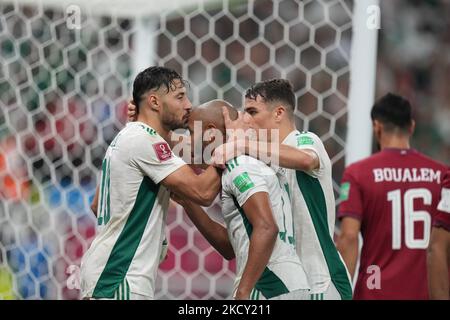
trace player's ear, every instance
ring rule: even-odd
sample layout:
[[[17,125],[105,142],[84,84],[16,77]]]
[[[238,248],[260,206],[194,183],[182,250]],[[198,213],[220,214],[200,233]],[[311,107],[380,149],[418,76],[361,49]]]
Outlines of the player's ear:
[[[412,135],[414,133],[415,127],[416,125],[415,120],[411,120],[411,124],[408,131],[409,131],[409,135]]]
[[[148,104],[152,110],[159,110],[160,106],[161,102],[160,104],[159,97],[155,94],[149,94],[146,99]]]
[[[383,126],[382,123],[377,120],[373,120],[373,127],[374,137],[378,140],[380,139],[382,128],[383,130]]]
[[[284,106],[283,105],[279,105],[274,108],[275,115],[275,120],[278,122],[282,120],[284,113],[285,115],[286,110]]]

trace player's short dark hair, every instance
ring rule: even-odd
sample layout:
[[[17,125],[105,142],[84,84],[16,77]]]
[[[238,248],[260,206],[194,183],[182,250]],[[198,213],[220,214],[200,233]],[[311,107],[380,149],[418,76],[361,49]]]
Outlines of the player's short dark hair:
[[[139,105],[141,101],[143,95],[150,90],[158,90],[162,87],[165,87],[168,92],[175,89],[175,81],[179,79],[184,86],[187,82],[174,70],[168,68],[156,66],[152,66],[140,72],[136,77],[133,84],[133,101],[136,107],[137,111],[139,111]]]
[[[398,95],[392,93],[388,93],[377,101],[372,108],[371,112],[371,116],[372,120],[377,120],[384,124],[386,130],[391,131],[398,129],[402,131],[407,132],[411,125],[413,120],[413,113],[412,108],[410,102],[406,99]]]
[[[274,102],[280,102],[284,105],[288,107],[289,114],[292,115],[295,109],[296,102],[295,95],[293,88],[291,84],[288,80],[282,79],[272,79],[257,83],[248,89],[245,94],[245,98],[255,100],[257,99],[257,96],[261,96],[264,101],[269,103]]]

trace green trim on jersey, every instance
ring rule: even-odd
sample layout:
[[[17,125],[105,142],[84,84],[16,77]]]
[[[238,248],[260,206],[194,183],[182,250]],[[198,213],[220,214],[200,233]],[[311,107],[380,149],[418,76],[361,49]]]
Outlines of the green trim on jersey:
[[[339,293],[342,300],[352,300],[352,288],[348,278],[346,269],[339,256],[333,240],[330,236],[327,218],[327,211],[325,198],[323,190],[318,179],[312,177],[304,172],[296,170],[296,180],[304,198],[307,206],[326,261],[332,281]]]
[[[114,298],[117,300],[130,300],[130,290],[128,281],[125,278],[116,290],[114,294]]]
[[[324,300],[324,293],[320,293],[318,294],[310,294],[310,300]]]
[[[231,170],[240,165],[239,164],[237,161],[237,158],[236,157],[228,161],[225,165],[229,173],[230,171],[231,173]],[[234,161],[234,165],[233,163]]]
[[[289,188],[289,184],[287,182],[286,184],[285,182],[284,187],[288,195],[289,199],[290,201],[291,199],[291,197]]]
[[[140,125],[141,128],[145,130],[148,134],[152,136],[156,136],[157,134],[157,133],[154,129],[147,127],[143,125]]]
[[[136,251],[140,243],[152,210],[156,201],[159,188],[159,184],[155,184],[149,177],[144,177],[141,183],[139,190],[137,194],[135,203],[131,211],[124,227],[113,248],[103,271],[98,280],[92,296],[95,298],[113,298],[116,291],[124,280],[129,267],[134,257]]]
[[[260,291],[266,299],[269,299],[290,292],[289,290],[279,277],[276,275],[266,266],[261,276],[255,285],[254,289]],[[232,196],[233,201],[241,216],[248,236],[250,239],[253,229],[252,225],[246,216],[245,212],[239,204],[234,196]]]
[[[109,156],[106,156],[103,161],[102,164],[101,187],[99,192],[100,198],[100,209],[98,212],[98,216],[97,221],[98,225],[105,225],[109,222],[110,218],[110,174],[111,160]]]
[[[253,288],[250,294],[250,300],[260,300],[260,291],[256,290],[258,289]]]

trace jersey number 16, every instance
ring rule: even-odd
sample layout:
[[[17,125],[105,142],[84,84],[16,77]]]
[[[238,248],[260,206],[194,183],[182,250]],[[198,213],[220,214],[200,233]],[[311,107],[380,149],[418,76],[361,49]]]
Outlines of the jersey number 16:
[[[422,188],[408,189],[402,197],[401,190],[398,189],[388,192],[387,198],[392,204],[392,247],[395,251],[401,248],[401,221],[402,203],[403,205],[403,210],[405,237],[405,244],[408,249],[424,249],[428,247],[430,235],[431,221],[431,215],[426,211],[414,210],[414,199],[422,199],[425,205],[431,205],[432,201],[432,194],[428,189]],[[414,236],[414,222],[423,221],[423,239],[416,239]]]

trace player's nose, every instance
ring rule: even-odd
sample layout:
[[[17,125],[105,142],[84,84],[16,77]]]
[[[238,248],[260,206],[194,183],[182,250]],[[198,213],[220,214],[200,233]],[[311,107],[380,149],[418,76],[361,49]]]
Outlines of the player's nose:
[[[192,109],[192,103],[189,101],[185,104],[184,109],[188,112],[190,112]]]

